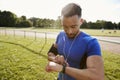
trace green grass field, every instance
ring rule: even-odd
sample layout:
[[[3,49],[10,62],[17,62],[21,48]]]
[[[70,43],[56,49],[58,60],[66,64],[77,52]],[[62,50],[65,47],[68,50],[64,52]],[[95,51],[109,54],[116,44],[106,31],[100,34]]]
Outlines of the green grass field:
[[[120,30],[116,30],[116,32],[113,31],[115,30],[104,30],[104,32],[103,32],[99,29],[80,29],[80,30],[85,32],[93,36],[119,36],[120,38]],[[63,30],[61,29],[51,29],[37,28],[5,28],[7,29],[14,30],[12,29],[20,30],[31,31],[44,32],[59,32]],[[4,28],[0,28],[1,29],[6,29]]]
[[[117,36],[119,36],[120,38],[120,30],[116,30],[116,32],[113,31],[115,30],[104,30],[104,32],[100,31],[102,30],[94,29],[80,29],[83,31],[93,36],[114,36],[112,37]]]
[[[25,38],[18,36],[15,37],[11,36],[6,36],[0,35],[0,80],[55,80],[57,77],[57,73],[48,73],[45,71],[45,67],[47,63],[47,52],[51,45],[55,40],[50,38],[44,46],[45,40],[43,39],[37,38],[35,41],[34,39],[29,37]],[[106,51],[103,51],[103,56],[105,71],[105,80],[119,80],[120,78],[120,55],[111,53]],[[44,50],[41,50],[42,49]]]

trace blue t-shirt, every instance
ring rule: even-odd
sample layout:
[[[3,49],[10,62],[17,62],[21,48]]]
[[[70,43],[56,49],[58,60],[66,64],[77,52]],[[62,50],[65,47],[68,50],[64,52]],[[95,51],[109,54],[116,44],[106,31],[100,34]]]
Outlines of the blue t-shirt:
[[[93,55],[97,55],[101,56],[101,51],[100,46],[96,38],[94,38],[87,34],[83,32],[81,32],[73,39],[68,38],[65,32],[60,32],[58,36],[57,37],[56,44],[58,45],[57,50],[58,48],[58,52],[61,56],[62,54],[66,60],[67,58],[67,61],[70,67],[78,68],[79,70],[80,66],[80,63],[81,59],[85,53],[87,53],[87,57]],[[64,80],[75,80],[75,79],[66,74],[59,73],[59,80],[63,80],[61,79],[64,78]]]

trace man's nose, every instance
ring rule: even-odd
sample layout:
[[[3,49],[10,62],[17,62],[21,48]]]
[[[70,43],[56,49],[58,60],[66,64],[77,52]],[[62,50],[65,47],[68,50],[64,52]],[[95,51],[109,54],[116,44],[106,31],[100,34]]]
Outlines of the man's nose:
[[[68,34],[72,34],[72,29],[68,29]]]

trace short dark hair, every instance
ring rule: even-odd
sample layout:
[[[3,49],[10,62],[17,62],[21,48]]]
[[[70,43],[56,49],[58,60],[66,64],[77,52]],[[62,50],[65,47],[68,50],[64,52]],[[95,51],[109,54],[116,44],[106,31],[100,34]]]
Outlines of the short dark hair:
[[[62,10],[61,15],[65,17],[70,17],[74,15],[78,15],[78,17],[81,17],[82,13],[81,14],[82,10],[81,7],[77,4],[73,3],[69,3],[69,4],[65,6]]]

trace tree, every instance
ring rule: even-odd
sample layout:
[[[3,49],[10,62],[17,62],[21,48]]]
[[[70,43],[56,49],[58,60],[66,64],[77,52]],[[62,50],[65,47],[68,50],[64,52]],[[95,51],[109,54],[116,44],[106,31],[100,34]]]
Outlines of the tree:
[[[33,24],[33,27],[38,27],[38,24],[39,18],[33,17],[29,19]]]
[[[21,20],[27,20],[26,16],[21,16]]]
[[[55,20],[53,27],[56,28],[62,28],[60,16],[59,15],[56,21]]]
[[[20,16],[22,17],[18,18],[16,27],[17,26],[18,27],[32,27],[33,25],[33,23],[29,20],[27,20],[26,16]]]
[[[80,28],[88,28],[88,25],[86,20],[84,20],[84,21]]]
[[[105,23],[105,28],[108,29],[114,29],[114,26],[112,22],[110,21],[106,22]]]
[[[29,19],[33,24],[34,27],[39,28],[43,28],[47,27],[48,28],[53,27],[54,21],[53,19],[48,19],[44,18],[44,19],[32,17],[32,18]]]
[[[107,21],[101,20],[97,20],[96,23],[99,23],[99,28],[102,28],[100,29],[105,28],[105,22]]]
[[[22,21],[21,21],[15,26],[20,27],[32,27],[32,22],[28,20],[24,20]]]
[[[117,29],[120,29],[120,21],[117,25]]]
[[[0,26],[8,26],[6,27],[10,26],[8,27],[14,27],[16,25],[17,21],[17,16],[13,13],[9,11],[2,11],[4,12],[0,12]]]
[[[113,28],[116,29],[117,29],[117,24],[115,23],[113,23]]]

